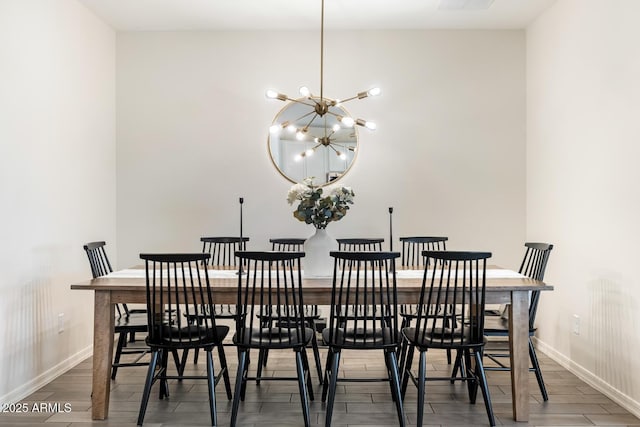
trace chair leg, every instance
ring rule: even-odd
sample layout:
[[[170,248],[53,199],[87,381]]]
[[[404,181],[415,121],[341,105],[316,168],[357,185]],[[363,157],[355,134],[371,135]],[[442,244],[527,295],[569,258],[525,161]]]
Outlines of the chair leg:
[[[119,334],[117,347],[116,348],[114,359],[112,366],[112,370],[111,379],[115,380],[117,374],[118,364],[119,364],[123,348],[126,342],[126,338],[127,334],[126,332],[120,332]]]
[[[539,387],[544,401],[548,401],[548,394],[544,382],[542,374],[537,356],[531,339],[529,339],[529,352],[530,358]]]
[[[424,406],[425,402],[426,384],[426,351],[420,351],[419,362],[418,380],[417,401],[417,427],[421,427],[423,424]]]
[[[137,425],[142,426],[146,411],[151,391],[152,386],[154,381],[154,375],[158,360],[159,352],[157,351],[153,351],[151,357],[145,381],[145,384],[142,397]]]
[[[475,369],[476,377],[482,392],[485,405],[490,424],[493,427],[496,425],[495,419],[493,411],[486,377],[482,360],[482,350],[475,350]]]
[[[313,388],[310,371],[310,367],[306,351],[306,348],[302,348],[301,355],[303,363],[303,367],[305,372],[306,378],[306,383],[309,395],[310,401],[315,399],[314,395]]]
[[[331,427],[331,421],[336,392],[338,371],[339,369],[340,356],[341,354],[339,349],[333,354],[332,359],[331,368],[329,381],[328,400],[326,408],[325,427]]]
[[[237,417],[242,390],[242,385],[244,381],[245,375],[245,368],[248,350],[239,350],[238,363],[235,386],[235,391],[233,397],[232,410],[230,424],[231,427],[235,427],[237,423]]]
[[[305,383],[305,372],[309,369],[305,369],[302,352],[305,349],[298,349],[295,351],[296,355],[296,365],[298,377],[298,381],[300,396],[302,407],[305,427],[309,427],[310,423],[309,404],[307,393],[307,386]]]
[[[333,351],[330,346],[327,353],[327,358],[325,364],[325,369],[323,383],[323,387],[321,401],[324,403],[326,400],[329,384],[329,372],[332,366],[333,362]]]
[[[259,353],[258,360],[256,378],[256,385],[260,385],[260,379],[262,375],[262,370],[263,366],[266,366],[266,357],[267,359],[266,349],[259,349]]]
[[[181,376],[184,372],[188,358],[189,349],[187,348],[186,347],[183,351],[182,357],[180,361],[180,366],[179,370]]]
[[[244,365],[243,379],[241,385],[241,392],[240,397],[243,402],[245,400],[246,392],[247,382],[249,367],[251,362],[250,351],[248,348],[246,351],[246,359]]]
[[[314,334],[312,340],[312,348],[315,362],[319,380],[319,382],[322,386],[323,382],[323,373],[321,361],[318,344],[317,341],[315,334],[315,330],[314,329]]]
[[[452,356],[451,349],[447,349],[446,351],[447,359],[447,364],[449,364],[450,365],[452,361]]]
[[[389,370],[390,374],[390,380],[392,392],[393,399],[395,402],[397,412],[400,426],[404,427],[406,424],[403,407],[403,404],[400,391],[400,387],[397,358],[394,351],[385,351],[385,359],[388,359]]]
[[[456,357],[453,368],[452,367],[451,380],[452,385],[454,383],[458,373],[458,369],[460,371],[460,375],[463,379],[466,378],[465,372],[465,368],[463,360],[463,355],[462,350],[458,349],[456,353]]]
[[[168,382],[166,378],[167,373],[168,357],[168,353],[166,349],[162,349],[161,352],[161,366],[162,370],[161,374],[159,378],[160,382],[159,393],[159,399],[163,399],[165,397],[169,397]]]
[[[475,404],[477,395],[478,384],[478,380],[475,376],[475,370],[473,373],[471,370],[472,365],[471,360],[471,353],[469,349],[465,349],[464,352],[465,376],[467,379],[467,384],[470,402],[471,404]],[[473,376],[470,374],[474,374]],[[476,369],[477,372],[477,366]]]
[[[392,368],[390,359],[388,356],[388,352],[385,348],[384,352],[384,356],[385,366],[387,370],[387,374],[388,382],[390,389],[390,393],[392,397],[392,402],[396,403],[395,399],[394,386],[392,380]]]
[[[408,342],[403,336],[401,345],[399,349],[399,371],[401,378],[404,372],[404,367],[406,358],[406,354],[408,347]]]
[[[208,390],[209,398],[209,406],[212,426],[216,426],[217,424],[216,399],[215,401],[215,380],[213,358],[212,353],[212,349],[206,349],[207,373]]]
[[[415,347],[409,344],[408,347],[407,356],[404,365],[402,376],[401,395],[403,400],[404,400],[406,393],[407,388],[410,375],[410,371],[412,366],[412,362],[415,349]]]
[[[230,381],[229,370],[227,364],[226,357],[223,344],[221,342],[217,347],[222,373],[223,371],[223,379],[228,400],[232,400],[232,395]]]
[[[171,351],[173,358],[175,366],[179,376],[182,376],[184,372],[184,366],[183,366],[179,355],[177,349],[172,349]],[[179,379],[180,382],[183,379]]]

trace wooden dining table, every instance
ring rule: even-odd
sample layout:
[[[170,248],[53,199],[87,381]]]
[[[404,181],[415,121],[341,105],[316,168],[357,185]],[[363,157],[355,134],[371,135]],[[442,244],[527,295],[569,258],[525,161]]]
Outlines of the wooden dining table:
[[[73,290],[88,290],[94,292],[94,331],[92,387],[92,419],[103,420],[108,417],[110,390],[110,370],[113,357],[115,304],[146,304],[146,287],[143,267],[139,266],[128,270],[70,285]],[[486,304],[509,304],[509,337],[513,418],[517,421],[527,422],[529,418],[529,315],[528,310],[529,292],[534,290],[543,291],[552,290],[554,286],[519,275],[515,272],[495,266],[488,266],[486,284]],[[237,300],[237,291],[238,279],[235,272],[213,268],[209,275],[215,302],[221,304],[235,304]],[[422,285],[422,277],[417,271],[399,270],[397,276],[398,304],[415,304],[418,299]],[[303,295],[305,304],[329,305],[331,298],[332,278],[303,278]]]

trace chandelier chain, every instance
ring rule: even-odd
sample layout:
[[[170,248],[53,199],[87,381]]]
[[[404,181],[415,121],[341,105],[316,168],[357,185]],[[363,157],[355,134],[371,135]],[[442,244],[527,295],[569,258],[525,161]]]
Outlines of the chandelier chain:
[[[324,45],[324,0],[322,0],[321,5],[321,36],[320,51],[321,49],[320,56],[320,102],[323,103],[323,67]]]

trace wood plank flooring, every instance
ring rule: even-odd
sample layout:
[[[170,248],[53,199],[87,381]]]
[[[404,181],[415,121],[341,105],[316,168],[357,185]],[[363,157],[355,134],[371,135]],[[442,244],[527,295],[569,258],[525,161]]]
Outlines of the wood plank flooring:
[[[121,368],[112,384],[110,413],[107,421],[91,421],[91,359],[88,359],[34,393],[22,402],[28,409],[28,413],[0,413],[0,426],[39,426],[64,427],[105,426],[135,426],[137,418],[146,367]],[[539,354],[550,399],[543,403],[533,373],[530,379],[530,426],[640,426],[640,420],[629,413],[545,356]],[[295,382],[270,381],[259,385],[249,382],[245,401],[240,405],[239,426],[287,427],[303,425],[297,386]],[[354,427],[397,426],[397,421],[388,386],[384,383],[342,383],[338,387],[332,425],[336,427]],[[157,384],[153,390],[144,425],[149,427],[210,425],[207,399],[206,382],[194,380],[171,381],[169,400],[157,400]],[[481,394],[475,406],[469,403],[465,384],[438,381],[427,383],[425,422],[427,426],[488,426]],[[381,377],[385,375],[382,352],[366,351],[362,352],[345,352],[341,365],[341,375],[355,377]],[[510,379],[508,372],[488,372],[488,381],[498,425],[526,425],[513,421],[511,414]],[[275,376],[295,376],[294,354],[290,351],[271,351],[265,374]],[[311,417],[313,425],[325,425],[325,407],[320,400],[321,388],[312,369],[317,400],[311,402]],[[443,352],[432,351],[428,358],[428,369],[432,374],[447,375],[450,369]],[[219,423],[224,426],[229,424],[231,405],[226,399],[223,386],[216,387]],[[416,425],[416,389],[410,385],[405,402],[408,425]],[[231,370],[232,383],[235,376],[235,348],[225,347]],[[189,374],[200,374],[205,372],[204,357],[196,364],[188,363]],[[33,409],[45,404],[40,412]],[[255,354],[252,366],[258,361]],[[320,349],[324,359],[325,350]]]

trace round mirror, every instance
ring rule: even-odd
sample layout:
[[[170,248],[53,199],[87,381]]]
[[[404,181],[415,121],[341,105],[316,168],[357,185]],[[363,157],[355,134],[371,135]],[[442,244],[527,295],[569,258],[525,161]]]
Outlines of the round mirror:
[[[325,112],[317,107],[323,103],[313,103],[320,100],[315,98],[302,98],[286,105],[275,118],[269,132],[268,147],[272,162],[283,176],[294,183],[302,183],[305,178],[313,177],[314,185],[325,185],[339,179],[351,168],[357,155],[358,143],[357,129],[352,126],[346,126],[342,119],[351,117],[343,106],[333,106],[332,100],[324,99]]]

